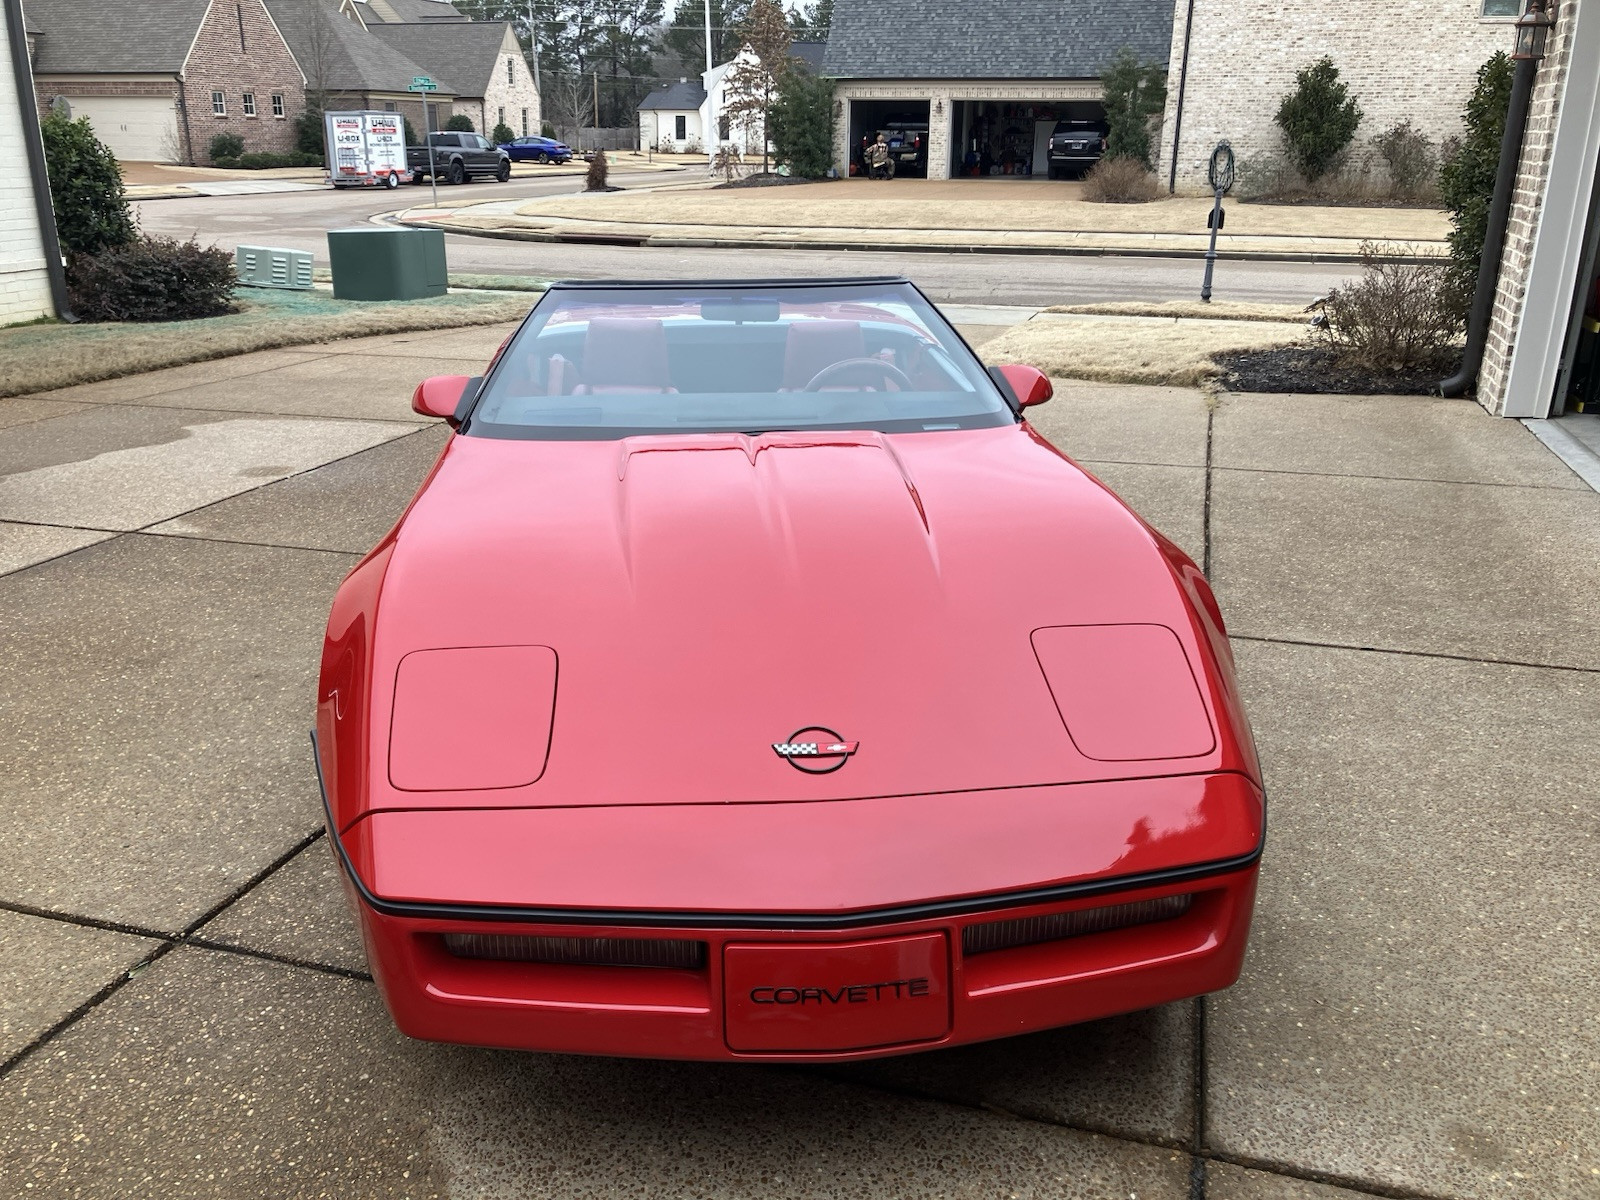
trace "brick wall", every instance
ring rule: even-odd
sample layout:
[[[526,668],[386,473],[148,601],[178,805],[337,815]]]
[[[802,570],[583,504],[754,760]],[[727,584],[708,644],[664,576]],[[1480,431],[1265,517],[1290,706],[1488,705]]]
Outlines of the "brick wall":
[[[1230,140],[1243,167],[1278,151],[1281,145],[1274,117],[1282,98],[1293,88],[1295,72],[1324,55],[1331,57],[1365,113],[1356,135],[1359,144],[1406,118],[1436,142],[1461,132],[1461,112],[1482,63],[1498,50],[1511,51],[1514,38],[1509,19],[1481,19],[1482,0],[1343,0],[1339,3],[1283,3],[1279,0],[1241,0],[1225,5],[1196,0],[1177,161],[1177,186],[1180,191],[1203,190],[1209,153],[1220,139]],[[1158,174],[1166,181],[1170,169],[1188,3],[1177,0]]]
[[[0,157],[14,168],[0,174],[0,325],[54,314],[23,135],[23,117],[8,48],[0,51]],[[4,8],[0,8],[0,47],[8,47]]]
[[[498,120],[501,107],[505,112],[505,122],[519,137],[525,132],[522,125],[522,109],[528,110],[528,134],[538,135],[541,125],[541,106],[539,93],[535,89],[531,73],[518,45],[507,30],[506,40],[498,57],[483,99],[481,132],[489,136]],[[508,82],[508,65],[511,73]]]
[[[197,161],[209,161],[208,146],[215,135],[226,132],[242,136],[247,152],[286,152],[295,149],[294,119],[305,107],[304,85],[300,70],[260,0],[214,0],[185,66],[184,77],[188,100],[190,130],[194,141],[191,151]],[[218,116],[213,113],[212,91],[222,91],[227,114]],[[272,95],[283,95],[284,117],[274,116]],[[255,116],[246,114],[245,94],[254,96]]]
[[[1511,209],[1486,346],[1475,394],[1478,401],[1497,416],[1504,411],[1507,374],[1521,319],[1534,241],[1543,209],[1561,93],[1570,51],[1570,34],[1575,22],[1559,20],[1559,13],[1533,90]]]
[[[157,77],[146,79],[91,78],[67,76],[36,76],[34,80],[35,95],[41,114],[45,113],[54,97],[64,94],[69,100],[73,97],[146,96],[169,98],[176,103],[179,93],[177,81],[170,77]]]

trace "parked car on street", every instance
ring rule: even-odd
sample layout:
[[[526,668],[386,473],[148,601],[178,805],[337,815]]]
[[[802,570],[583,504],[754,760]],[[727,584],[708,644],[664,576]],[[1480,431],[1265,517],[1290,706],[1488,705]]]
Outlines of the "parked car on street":
[[[1103,123],[1083,120],[1062,120],[1057,122],[1049,140],[1047,171],[1049,179],[1060,179],[1073,175],[1080,176],[1092,168],[1105,153],[1108,129]]]
[[[1220,610],[1197,565],[1029,423],[1052,385],[1032,366],[985,366],[908,279],[553,283],[477,378],[436,376],[417,387],[412,408],[454,430],[406,514],[340,586],[326,627],[313,747],[331,842],[381,995],[401,1031],[416,1038],[538,1051],[711,1060],[814,1063],[909,1053],[1090,1021],[1228,987],[1246,950],[1264,833],[1265,799]]]
[[[573,159],[573,151],[568,145],[551,138],[540,136],[527,136],[513,139],[500,145],[513,161],[530,161],[538,163],[567,163]]]
[[[428,134],[428,145],[406,147],[407,166],[414,173],[413,183],[421,183],[432,173],[436,172],[441,183],[460,184],[475,178],[492,178],[504,182],[510,178],[511,160],[507,152],[477,133],[442,131]]]

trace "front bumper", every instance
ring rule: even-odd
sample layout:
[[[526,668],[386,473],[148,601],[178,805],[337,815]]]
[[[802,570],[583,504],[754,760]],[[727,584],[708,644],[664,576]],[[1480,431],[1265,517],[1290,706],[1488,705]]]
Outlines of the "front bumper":
[[[1228,987],[1239,973],[1249,928],[1264,830],[1264,797],[1243,775],[1223,774],[829,803],[823,810],[793,804],[376,812],[331,839],[379,989],[399,1029],[420,1039],[529,1050],[699,1060],[832,1061],[885,1056],[998,1038],[1132,1011]],[[697,947],[688,966],[628,966],[461,956],[445,940],[461,934],[517,938],[659,940]],[[1187,896],[1182,912],[1143,924],[1019,941],[993,937],[996,921],[1033,930],[1062,915]]]
[[[418,1039],[535,1051],[696,1060],[810,1062],[874,1058],[996,1039],[1125,1013],[1225,988],[1238,977],[1248,934],[1258,869],[1254,864],[1196,881],[1135,889],[1098,898],[978,912],[959,918],[875,924],[834,931],[790,928],[583,926],[583,937],[694,939],[707,947],[698,969],[576,965],[459,958],[446,949],[444,934],[477,933],[572,936],[571,925],[391,917],[378,913],[345,877],[375,979],[399,1030]],[[836,996],[846,982],[879,990],[848,998],[878,1004],[874,1013],[818,1002],[779,1015],[801,1018],[801,1029],[754,1033],[741,1010],[767,1015],[752,1004],[812,999],[804,974],[785,973],[773,950],[815,951],[821,962],[841,948],[883,947],[893,954],[910,944],[922,955],[910,970],[880,970],[863,978],[822,981]],[[1026,918],[1114,903],[1150,900],[1182,893],[1194,897],[1184,915],[1146,925],[979,953],[964,950],[966,928],[999,918]],[[768,977],[740,961],[753,955],[771,965]]]

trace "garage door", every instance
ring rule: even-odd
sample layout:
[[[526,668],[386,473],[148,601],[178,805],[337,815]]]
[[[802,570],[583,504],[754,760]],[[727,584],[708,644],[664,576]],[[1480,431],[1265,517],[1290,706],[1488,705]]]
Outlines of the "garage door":
[[[111,148],[117,158],[127,161],[173,162],[180,151],[175,103],[170,97],[77,97],[66,94],[73,118],[86,117],[94,128],[97,137]]]

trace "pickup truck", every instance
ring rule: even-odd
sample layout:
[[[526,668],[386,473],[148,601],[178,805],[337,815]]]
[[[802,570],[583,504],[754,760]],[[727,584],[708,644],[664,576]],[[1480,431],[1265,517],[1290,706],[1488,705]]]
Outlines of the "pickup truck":
[[[885,121],[882,130],[886,136],[891,160],[895,165],[897,175],[912,172],[926,173],[928,148],[929,124],[927,117],[920,117],[913,114],[893,114]]]
[[[421,183],[431,173],[436,171],[441,182],[452,184],[464,183],[475,177],[488,177],[504,182],[510,178],[511,164],[510,155],[481,135],[465,132],[433,132],[428,135],[428,145],[406,147],[407,167],[414,173],[412,182]]]

